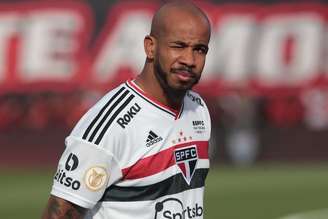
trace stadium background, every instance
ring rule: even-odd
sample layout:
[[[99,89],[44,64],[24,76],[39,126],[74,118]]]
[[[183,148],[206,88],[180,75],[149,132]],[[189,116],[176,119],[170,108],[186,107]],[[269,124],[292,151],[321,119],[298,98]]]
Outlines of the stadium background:
[[[93,73],[90,64],[96,62],[93,56],[98,57],[104,49],[116,52],[120,49],[107,47],[106,40],[112,36],[114,31],[119,31],[114,25],[124,7],[153,9],[155,1],[115,1],[103,0],[91,1],[44,1],[0,0],[0,64],[0,109],[0,168],[2,177],[0,185],[2,195],[0,213],[1,218],[35,218],[39,216],[48,196],[51,184],[51,176],[55,171],[56,163],[64,147],[64,139],[78,119],[105,91],[137,73],[124,66],[116,72],[115,77],[105,80],[93,81],[88,75]],[[326,51],[320,51],[319,77],[317,72],[305,72],[315,74],[311,80],[297,84],[284,84],[290,74],[296,74],[292,69],[297,40],[287,38],[283,53],[285,68],[281,68],[283,73],[277,72],[280,78],[272,85],[263,84],[242,79],[242,83],[231,84],[221,77],[207,79],[205,86],[196,88],[207,100],[213,121],[211,155],[213,170],[209,176],[207,197],[208,213],[206,218],[243,219],[249,218],[258,219],[262,218],[273,219],[286,215],[299,213],[304,215],[296,218],[327,218],[328,194],[328,149],[327,145],[328,135],[328,87],[325,66]],[[29,12],[36,15],[48,7],[62,10],[75,8],[86,22],[85,27],[78,35],[75,43],[82,44],[72,59],[79,66],[78,77],[65,78],[47,77],[57,71],[42,72],[31,77],[20,77],[24,70],[17,70],[22,60],[20,47],[23,41],[19,31],[5,40],[6,35],[12,31],[7,25],[5,17],[10,12],[20,13]],[[325,28],[327,24],[328,7],[325,1],[302,1],[205,1],[196,1],[208,8],[215,7],[222,17],[225,13],[238,14],[255,14],[259,16],[279,15],[280,10],[292,16],[298,16],[300,11],[317,14]],[[320,39],[319,48],[326,48],[327,30],[323,29]],[[217,66],[219,75],[221,70],[229,75],[229,66]],[[271,29],[270,24],[263,24],[256,29]],[[117,47],[131,47],[122,41]],[[216,19],[216,11],[212,10],[210,18]],[[36,51],[31,47],[27,54],[31,54]],[[315,57],[311,51],[304,51]],[[254,49],[249,49],[250,56]],[[26,22],[27,29],[31,26]],[[29,60],[29,55],[24,58]]]

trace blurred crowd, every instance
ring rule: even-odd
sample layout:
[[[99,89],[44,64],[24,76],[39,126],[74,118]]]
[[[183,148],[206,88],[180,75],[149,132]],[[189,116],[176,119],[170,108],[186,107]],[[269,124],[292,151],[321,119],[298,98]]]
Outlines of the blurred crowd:
[[[30,93],[29,94],[23,93],[7,93],[0,96],[0,131],[10,131],[8,132],[23,130],[38,130],[50,128],[50,129],[59,128],[67,129],[72,127],[91,105],[93,105],[98,98],[98,94],[95,92],[87,92],[80,90],[77,90],[66,93],[49,91]]]
[[[313,128],[325,128],[328,124],[328,93],[321,93],[317,91],[312,91],[301,98],[297,96],[284,97],[260,98],[252,97],[239,94],[233,94],[228,96],[224,96],[209,100],[208,104],[211,111],[214,122],[220,122],[231,128],[245,128],[254,127],[258,124],[259,118],[262,122],[268,122],[273,125],[281,127],[290,127],[298,125],[304,121]],[[92,91],[78,90],[67,92],[62,92],[46,91],[30,93],[7,93],[0,95],[0,130],[35,129],[43,129],[49,127],[72,127],[81,116],[89,108],[99,99],[102,94]]]
[[[314,89],[305,92],[301,95],[291,95],[258,97],[239,92],[233,92],[228,95],[208,98],[207,102],[212,118],[212,128],[211,157],[231,162],[240,165],[248,165],[253,163],[261,157],[266,160],[286,156],[286,159],[297,159],[302,156],[306,157],[311,155],[315,159],[321,156],[324,158],[328,151],[322,149],[326,148],[324,139],[328,130],[328,90]],[[17,145],[25,141],[20,136],[34,135],[38,133],[60,133],[61,142],[82,115],[102,96],[103,92],[91,90],[72,90],[67,92],[51,91],[45,91],[26,93],[5,93],[0,95],[0,131],[3,141],[5,135],[15,136]],[[46,141],[53,141],[48,136]],[[34,141],[43,141],[38,138]],[[311,149],[315,146],[316,150]]]

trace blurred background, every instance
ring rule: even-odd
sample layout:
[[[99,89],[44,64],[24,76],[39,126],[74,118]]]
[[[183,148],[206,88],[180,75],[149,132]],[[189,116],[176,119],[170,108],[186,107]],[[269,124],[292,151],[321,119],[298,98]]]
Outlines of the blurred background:
[[[310,218],[315,219],[328,218],[328,61],[327,25],[328,5],[326,1],[241,1],[195,1],[208,15],[212,23],[212,34],[210,49],[201,82],[195,89],[205,98],[212,117],[212,134],[210,153],[213,170],[209,174],[207,202],[208,208],[207,218],[242,219],[276,219],[291,216],[296,219]],[[81,116],[106,92],[120,83],[139,74],[144,62],[143,38],[148,33],[153,12],[164,1],[84,0],[67,1],[15,0],[0,0],[0,161],[1,181],[0,218],[38,218],[49,194],[57,162],[64,148],[64,139]]]

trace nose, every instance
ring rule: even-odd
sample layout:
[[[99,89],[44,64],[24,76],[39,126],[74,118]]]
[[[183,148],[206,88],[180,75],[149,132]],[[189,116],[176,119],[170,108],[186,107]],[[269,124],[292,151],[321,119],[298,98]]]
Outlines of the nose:
[[[191,49],[193,48],[185,48],[183,52],[180,57],[180,63],[185,65],[191,68],[194,67],[195,67],[195,55],[193,50]]]

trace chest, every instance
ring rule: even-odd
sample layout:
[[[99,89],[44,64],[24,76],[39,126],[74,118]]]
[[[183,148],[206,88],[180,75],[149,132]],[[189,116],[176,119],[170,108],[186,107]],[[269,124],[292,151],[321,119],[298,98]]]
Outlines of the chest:
[[[137,117],[136,117],[134,122],[127,131],[126,138],[126,143],[133,152],[143,154],[144,157],[149,156],[160,151],[176,146],[200,141],[208,141],[210,124],[208,124],[205,117],[201,112],[195,111],[186,111],[181,114],[180,118],[176,119],[164,116],[160,116],[154,112],[148,111],[142,113]]]
[[[122,161],[124,161],[125,179],[130,179],[143,178],[160,174],[166,174],[169,176],[182,172],[189,181],[196,168],[202,162],[208,159],[209,124],[207,124],[206,119],[201,113],[193,112],[186,112],[178,119],[170,119],[150,113],[137,117],[135,121],[139,125],[134,127],[130,126],[124,144],[128,150],[125,150]],[[204,167],[208,167],[206,164]]]

